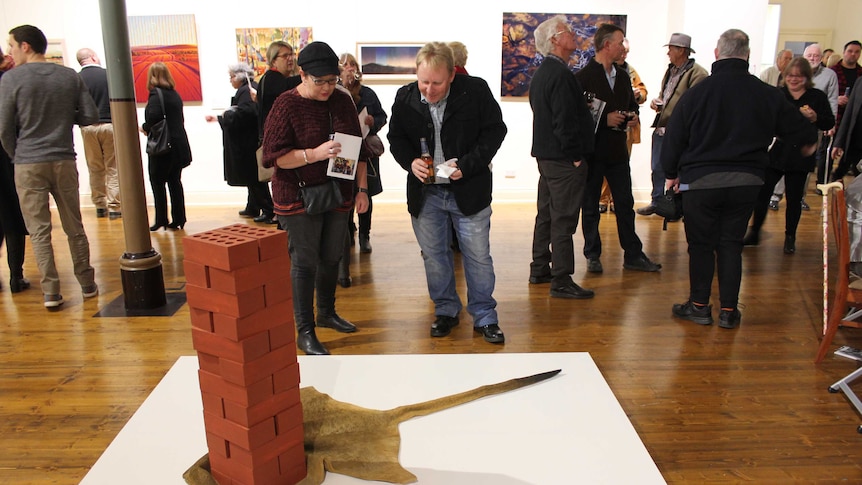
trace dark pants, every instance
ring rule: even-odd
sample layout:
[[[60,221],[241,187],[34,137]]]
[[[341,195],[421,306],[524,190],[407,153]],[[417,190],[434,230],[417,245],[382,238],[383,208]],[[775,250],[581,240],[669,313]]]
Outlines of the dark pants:
[[[538,160],[539,177],[537,199],[537,214],[534,228],[530,276],[544,276],[550,272],[556,282],[562,283],[570,279],[570,275],[574,273],[574,251],[572,235],[576,232],[588,172],[587,161],[582,162],[579,167],[575,167],[571,161]]]
[[[181,180],[183,167],[178,164],[171,164],[167,167],[163,167],[159,164],[149,163],[149,173],[155,208],[155,225],[168,225],[167,202],[167,193],[170,192],[171,204],[171,223],[183,225],[187,222],[184,201],[184,192]]]
[[[755,232],[759,232],[767,215],[769,201],[775,186],[783,175],[785,179],[786,204],[785,225],[785,235],[795,236],[802,210],[801,206],[808,172],[794,171],[783,172],[769,167],[766,173],[766,179],[759,192],[752,220],[752,228]]]
[[[339,261],[342,255],[349,214],[346,212],[331,211],[314,215],[301,214],[288,216],[278,216],[279,223],[288,232],[288,249],[291,262],[291,276],[295,321],[298,329],[306,328],[314,325],[314,297],[316,289],[318,314],[330,316],[335,314],[335,295]]]
[[[832,171],[832,160],[828,149],[832,138],[827,136],[823,135],[816,151],[817,169],[817,184],[827,183]]]
[[[273,203],[269,188],[269,182],[257,182],[247,185],[248,195],[246,210],[253,213],[258,213],[262,211],[263,214],[271,217],[273,214]]]
[[[682,196],[686,237],[688,244],[689,262],[690,300],[699,304],[709,304],[713,276],[717,266],[721,308],[737,308],[738,296],[741,283],[743,238],[760,189],[759,185],[685,191]]]
[[[607,180],[615,206],[617,230],[620,244],[624,252],[626,261],[638,258],[642,253],[642,243],[635,231],[635,213],[633,209],[634,201],[632,193],[632,186],[629,163],[624,161],[615,163],[593,163],[589,165],[582,210],[582,231],[585,239],[584,254],[587,259],[599,258],[602,253],[602,246],[599,230],[600,214],[598,208],[603,179]]]

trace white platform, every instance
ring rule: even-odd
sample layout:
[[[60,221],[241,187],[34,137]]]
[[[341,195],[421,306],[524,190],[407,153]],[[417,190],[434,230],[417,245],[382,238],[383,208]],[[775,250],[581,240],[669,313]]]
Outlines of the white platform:
[[[386,409],[452,394],[483,385],[561,368],[562,373],[548,381],[408,421],[402,425],[401,464],[418,477],[421,484],[472,485],[629,484],[661,484],[665,481],[588,353],[540,353],[526,354],[411,355],[299,357],[303,386],[313,386],[339,400],[374,409]],[[196,357],[181,357],[141,406],[81,482],[85,484],[116,484],[121,476],[124,484],[183,484],[182,473],[206,452]],[[372,483],[328,472],[325,484],[353,484]]]

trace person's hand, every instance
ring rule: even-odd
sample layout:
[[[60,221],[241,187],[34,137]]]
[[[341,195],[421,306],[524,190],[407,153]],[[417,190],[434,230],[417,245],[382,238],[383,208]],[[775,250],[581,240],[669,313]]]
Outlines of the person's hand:
[[[582,160],[577,160],[573,162],[573,165],[576,167],[580,167],[582,163]]]
[[[844,154],[844,150],[841,148],[837,147],[833,148],[831,153],[831,157],[833,160],[837,160],[841,158]]]
[[[341,144],[333,140],[328,140],[312,150],[310,150],[309,163],[337,156],[341,149]]]
[[[663,102],[661,100],[657,99],[652,99],[650,102],[650,108],[657,112],[661,110],[663,106]]]
[[[355,199],[355,206],[357,213],[362,214],[366,213],[368,211],[370,204],[369,197],[367,192],[357,192]]]
[[[217,117],[212,115],[205,115],[205,120],[208,122],[212,122],[217,121]]]
[[[834,127],[824,133],[826,134],[825,135],[829,137],[833,137],[835,135],[836,131],[835,127]]]
[[[627,123],[627,127],[633,128],[637,126],[639,122],[639,117],[636,113],[632,111],[633,116],[632,120]]]
[[[369,115],[367,115],[364,121],[365,124],[369,126],[373,126],[374,124],[374,120],[373,116]]]
[[[817,118],[816,112],[807,105],[805,105],[799,108],[802,115],[812,123],[816,122]]]
[[[665,192],[669,189],[673,188],[674,192],[675,193],[679,193],[679,177],[672,179],[666,179],[665,188]]]
[[[607,114],[607,126],[612,127],[617,127],[621,125],[625,121],[626,117],[624,114],[617,111],[612,111]]]
[[[427,165],[425,161],[419,158],[415,158],[411,165],[411,171],[420,181],[424,182],[431,172],[427,167]]]
[[[254,88],[250,86],[249,85],[249,90],[251,99],[253,102],[257,102],[257,97],[258,91]]]
[[[839,97],[838,95],[838,106],[844,106],[848,103],[849,99],[849,97],[844,95],[840,95]]]
[[[458,180],[462,178],[463,178],[463,174],[461,170],[458,167],[456,161],[451,161],[446,164],[451,167],[455,167],[457,169],[451,174],[447,177],[451,180]]]

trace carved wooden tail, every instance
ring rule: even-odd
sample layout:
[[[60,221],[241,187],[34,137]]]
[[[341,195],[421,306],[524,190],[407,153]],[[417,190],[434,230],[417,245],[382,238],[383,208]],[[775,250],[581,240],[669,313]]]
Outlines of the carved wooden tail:
[[[418,416],[422,416],[450,408],[485,397],[510,391],[531,385],[550,378],[560,373],[560,369],[551,371],[479,387],[475,389],[452,395],[420,403],[398,407],[390,411],[397,422],[405,421]]]

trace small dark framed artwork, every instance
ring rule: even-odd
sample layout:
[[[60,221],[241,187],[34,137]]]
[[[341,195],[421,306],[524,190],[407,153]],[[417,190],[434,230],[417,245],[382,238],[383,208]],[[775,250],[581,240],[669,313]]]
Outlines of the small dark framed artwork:
[[[426,43],[356,43],[357,61],[361,69],[364,80],[368,82],[373,81],[380,83],[415,81],[416,67],[416,55]]]

